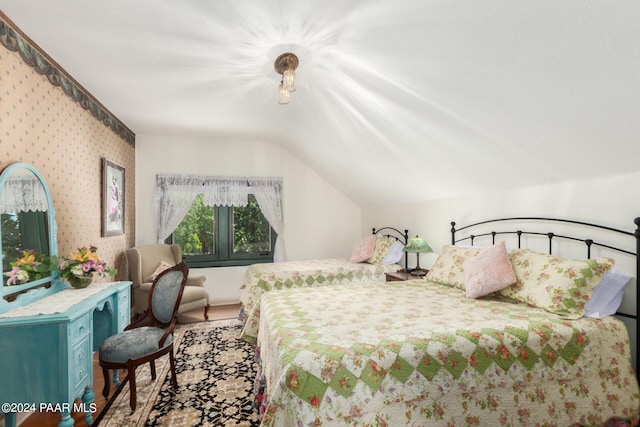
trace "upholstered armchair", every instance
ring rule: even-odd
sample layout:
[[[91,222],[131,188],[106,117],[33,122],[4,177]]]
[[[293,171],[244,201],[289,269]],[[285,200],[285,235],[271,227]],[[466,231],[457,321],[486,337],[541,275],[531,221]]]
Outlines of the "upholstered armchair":
[[[137,317],[148,309],[149,293],[155,276],[164,269],[182,262],[182,252],[180,246],[172,244],[151,244],[133,247],[126,250],[127,259],[131,278],[134,298],[134,313]],[[204,318],[208,320],[209,298],[204,285],[207,276],[201,275],[199,276],[189,276],[183,293],[178,312],[180,314],[202,307],[204,311]]]

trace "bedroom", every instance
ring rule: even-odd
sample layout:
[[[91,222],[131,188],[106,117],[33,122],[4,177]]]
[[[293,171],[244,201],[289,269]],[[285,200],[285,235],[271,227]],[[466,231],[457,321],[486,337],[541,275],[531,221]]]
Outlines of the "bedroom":
[[[457,120],[438,109],[415,103],[412,96],[396,98],[385,93],[374,99],[391,99],[385,110],[394,123],[392,131],[403,126],[415,128],[416,135],[404,129],[396,134],[369,134],[350,147],[350,139],[366,129],[366,121],[349,130],[340,110],[321,110],[346,136],[322,133],[316,126],[307,128],[296,123],[309,111],[302,101],[313,98],[318,82],[304,81],[304,61],[299,72],[300,90],[292,95],[291,105],[279,106],[273,94],[278,82],[271,56],[259,67],[265,82],[254,105],[274,104],[274,116],[285,134],[262,132],[244,123],[262,123],[258,117],[247,118],[235,108],[258,114],[261,109],[244,104],[245,93],[220,90],[219,98],[211,101],[217,108],[204,114],[220,115],[210,132],[188,130],[189,116],[181,130],[169,130],[166,123],[153,128],[134,126],[114,106],[110,88],[124,84],[118,74],[75,75],[76,37],[58,28],[61,16],[42,24],[7,2],[0,2],[1,10],[101,102],[135,132],[135,148],[100,123],[20,60],[17,54],[0,47],[3,92],[0,153],[3,166],[16,160],[32,163],[46,175],[53,192],[59,223],[59,250],[66,253],[80,244],[95,243],[108,261],[125,271],[121,252],[129,246],[154,242],[153,199],[155,173],[162,172],[281,176],[285,179],[286,243],[289,260],[348,255],[352,244],[374,226],[393,225],[424,236],[435,249],[448,242],[447,225],[452,220],[465,222],[498,216],[539,215],[591,220],[628,229],[640,210],[640,186],[637,105],[638,82],[637,29],[630,24],[640,15],[636,5],[619,3],[604,12],[591,3],[581,12],[542,6],[535,22],[544,22],[548,14],[557,14],[557,22],[542,26],[550,40],[565,34],[558,28],[566,21],[571,37],[539,61],[511,63],[507,57],[520,51],[519,41],[527,41],[542,52],[545,48],[525,36],[499,45],[505,52],[467,50],[452,58],[451,70],[428,62],[429,68],[407,67],[419,76],[422,72],[435,80],[425,96],[452,97],[448,108],[467,120]],[[126,234],[100,239],[100,157],[106,157],[125,167],[127,183]],[[204,269],[214,305],[237,301],[243,268]],[[499,13],[494,2],[488,12],[477,11],[481,32],[495,20],[504,31],[516,31],[506,24],[530,10],[511,10],[512,15]],[[376,142],[379,153],[389,154],[381,166],[375,153],[367,174],[349,169],[356,152],[377,151],[366,144]],[[464,139],[503,145],[485,150],[503,154],[487,160],[476,151],[465,157]],[[443,77],[456,66],[463,90],[477,84],[478,91],[447,93]],[[243,122],[225,129],[223,104],[229,104]],[[430,56],[457,45],[438,38],[443,47],[430,45]],[[454,2],[453,10],[437,10],[454,23],[455,6],[466,8],[465,2]],[[346,63],[339,74],[347,79],[358,61]],[[98,43],[99,31],[86,39],[85,50]],[[377,176],[386,168],[395,179],[389,183]],[[178,113],[174,107],[160,113],[163,121]],[[316,62],[305,71],[326,70],[327,64]],[[136,95],[114,91],[135,106]],[[368,72],[361,77],[367,89],[373,78]],[[522,93],[520,78],[532,86]],[[389,141],[400,141],[397,149],[388,149]],[[388,92],[395,88],[393,80],[383,87]],[[581,18],[587,21],[593,30],[582,28]],[[44,9],[44,16],[55,16],[56,11]],[[463,54],[477,62],[460,62]],[[106,67],[105,61],[95,59],[96,66]],[[376,8],[364,10],[375,17]],[[53,34],[63,36],[56,45]],[[400,65],[403,58],[389,56]],[[490,33],[495,42],[501,34]],[[454,147],[444,151],[438,144]],[[355,101],[360,93],[348,94]],[[537,64],[530,75],[525,71]],[[434,147],[425,143],[434,138]],[[378,8],[385,2],[372,2]]]

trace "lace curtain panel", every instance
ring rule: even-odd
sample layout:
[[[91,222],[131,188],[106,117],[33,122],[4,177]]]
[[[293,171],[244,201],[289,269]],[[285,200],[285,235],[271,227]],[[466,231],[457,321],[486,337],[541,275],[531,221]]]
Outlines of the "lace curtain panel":
[[[17,176],[8,178],[5,183],[0,200],[0,208],[2,213],[14,213],[34,211],[40,211],[45,212],[48,208],[47,198],[42,185],[38,178],[34,176]]]
[[[282,236],[284,229],[282,206],[282,178],[236,177],[228,177],[181,175],[157,174],[155,199],[158,216],[157,233],[158,243],[162,243],[177,227],[189,210],[198,194],[203,194],[204,204],[208,206],[227,206],[240,207],[248,204],[248,194],[254,194],[262,212],[267,220],[278,235],[275,245],[274,254],[274,262],[284,261],[286,258]]]
[[[255,179],[250,183],[250,187],[263,214],[278,236],[275,243],[274,252],[274,262],[279,262],[286,261],[286,254],[284,244],[282,237],[284,230],[282,199],[282,179],[276,181],[267,179],[263,180]]]

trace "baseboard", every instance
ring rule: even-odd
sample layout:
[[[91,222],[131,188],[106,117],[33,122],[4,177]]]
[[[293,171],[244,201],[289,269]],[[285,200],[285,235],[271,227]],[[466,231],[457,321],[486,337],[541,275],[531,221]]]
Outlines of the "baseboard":
[[[239,300],[235,298],[222,298],[212,299],[210,298],[209,302],[211,307],[212,306],[233,305],[240,304]]]

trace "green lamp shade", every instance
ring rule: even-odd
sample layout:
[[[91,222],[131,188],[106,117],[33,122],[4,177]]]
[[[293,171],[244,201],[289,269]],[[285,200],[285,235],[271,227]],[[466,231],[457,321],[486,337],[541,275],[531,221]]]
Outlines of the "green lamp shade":
[[[404,252],[417,253],[423,253],[432,252],[432,250],[425,240],[416,236],[415,238],[411,238],[406,245],[403,250]]]

